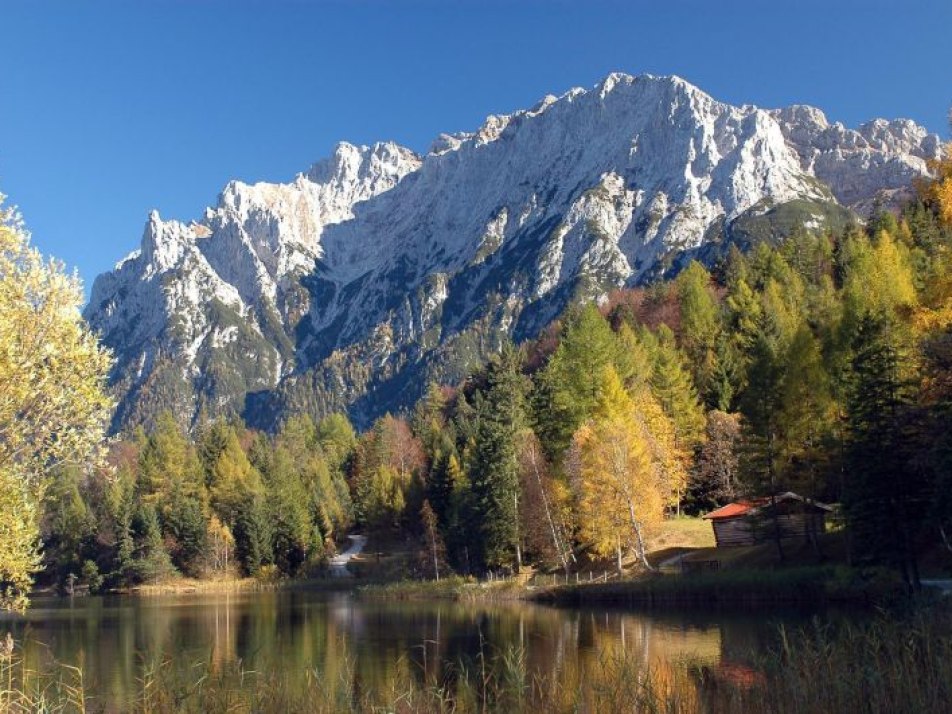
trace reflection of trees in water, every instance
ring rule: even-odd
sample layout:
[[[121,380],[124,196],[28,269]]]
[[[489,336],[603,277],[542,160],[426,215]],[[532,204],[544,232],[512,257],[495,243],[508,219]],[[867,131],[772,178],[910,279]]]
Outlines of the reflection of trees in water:
[[[749,616],[648,613],[556,609],[519,603],[495,605],[448,603],[371,603],[344,596],[327,597],[312,593],[242,593],[190,598],[98,599],[59,601],[44,611],[42,602],[28,614],[29,636],[49,647],[33,646],[24,653],[37,665],[50,656],[63,663],[84,662],[87,685],[112,701],[125,699],[134,692],[143,673],[170,660],[185,671],[197,662],[209,663],[212,674],[237,677],[236,664],[245,670],[280,673],[291,687],[304,686],[304,672],[311,672],[336,699],[368,696],[383,702],[411,682],[421,688],[457,691],[462,679],[470,689],[468,696],[482,697],[483,672],[489,676],[491,694],[510,681],[522,682],[530,705],[547,683],[557,682],[568,707],[581,690],[607,684],[613,672],[606,663],[624,661],[634,676],[653,676],[673,683],[679,663],[687,659],[700,663],[745,662],[750,652],[764,649],[778,620]],[[22,639],[25,633],[23,622],[16,622],[14,635]]]

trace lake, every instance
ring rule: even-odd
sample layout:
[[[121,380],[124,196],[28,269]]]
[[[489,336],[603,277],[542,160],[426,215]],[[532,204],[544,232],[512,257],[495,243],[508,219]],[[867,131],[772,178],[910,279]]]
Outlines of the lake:
[[[177,671],[180,678],[207,672],[228,687],[243,688],[265,673],[279,673],[287,687],[319,685],[333,699],[367,696],[382,702],[399,695],[399,681],[451,687],[463,671],[479,680],[519,676],[530,698],[533,687],[556,681],[570,693],[606,670],[606,659],[623,653],[626,659],[657,671],[673,670],[689,662],[736,676],[753,676],[754,656],[778,638],[778,625],[802,624],[810,619],[801,613],[646,612],[564,609],[526,603],[478,604],[436,601],[384,602],[362,600],[348,593],[278,592],[145,597],[38,598],[24,617],[3,616],[0,631],[11,630],[24,647],[26,661],[36,666],[52,661],[83,666],[85,691],[99,709],[120,711],[159,667]]]

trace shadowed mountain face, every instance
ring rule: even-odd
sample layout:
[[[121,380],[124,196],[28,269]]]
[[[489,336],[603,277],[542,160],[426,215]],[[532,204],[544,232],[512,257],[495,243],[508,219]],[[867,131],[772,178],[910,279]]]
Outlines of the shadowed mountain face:
[[[671,272],[688,256],[713,256],[724,241],[779,237],[794,222],[817,228],[844,223],[879,201],[896,201],[941,149],[939,138],[908,120],[875,120],[855,130],[828,123],[821,111],[803,105],[772,111],[722,104],[679,78],[613,74],[590,90],[575,89],[508,116],[490,116],[474,134],[441,135],[424,157],[391,143],[360,147],[340,143],[334,154],[287,184],[229,184],[200,220],[187,224],[150,215],[140,248],[95,281],[85,316],[118,356],[113,381],[119,401],[114,428],[149,422],[165,408],[188,424],[200,415],[241,414],[252,424],[268,428],[288,412],[308,411],[316,416],[344,409],[362,426],[379,414],[412,404],[430,380],[457,381],[507,334],[519,340],[534,335],[576,298],[598,298],[614,287],[637,284]]]

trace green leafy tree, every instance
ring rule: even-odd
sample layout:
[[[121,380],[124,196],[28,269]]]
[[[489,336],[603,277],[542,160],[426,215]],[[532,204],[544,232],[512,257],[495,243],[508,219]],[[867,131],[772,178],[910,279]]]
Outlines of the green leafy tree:
[[[0,195],[0,346],[0,490],[0,579],[0,608],[25,609],[32,577],[40,563],[38,548],[39,527],[38,519],[48,475],[60,464],[95,462],[113,405],[104,388],[112,360],[80,317],[79,309],[85,300],[79,278],[67,275],[61,263],[46,260],[32,247],[16,213],[3,207]]]

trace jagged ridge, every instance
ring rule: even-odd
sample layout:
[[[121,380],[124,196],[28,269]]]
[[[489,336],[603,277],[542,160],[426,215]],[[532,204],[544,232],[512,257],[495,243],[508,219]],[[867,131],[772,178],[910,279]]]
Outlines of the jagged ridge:
[[[548,96],[532,109],[489,118],[476,133],[439,136],[424,158],[392,143],[360,148],[347,144],[288,184],[229,184],[203,219],[188,225],[151,215],[139,250],[95,281],[86,317],[118,355],[114,379],[120,401],[115,427],[150,420],[160,409],[171,408],[186,422],[200,413],[243,413],[254,423],[269,427],[287,411],[307,410],[318,414],[347,407],[359,423],[412,401],[430,378],[457,379],[505,334],[530,337],[576,297],[598,297],[611,288],[645,281],[740,228],[794,213],[815,226],[868,210],[875,200],[894,200],[941,150],[939,139],[910,121],[873,121],[854,131],[828,121],[818,109],[800,106],[771,111],[722,104],[680,78],[612,74],[590,91],[575,89],[558,98]]]

